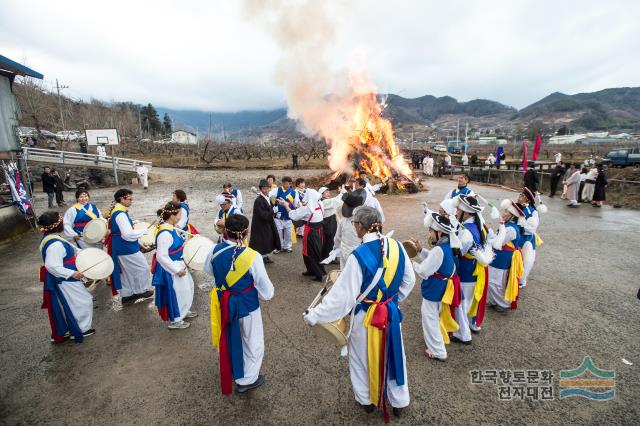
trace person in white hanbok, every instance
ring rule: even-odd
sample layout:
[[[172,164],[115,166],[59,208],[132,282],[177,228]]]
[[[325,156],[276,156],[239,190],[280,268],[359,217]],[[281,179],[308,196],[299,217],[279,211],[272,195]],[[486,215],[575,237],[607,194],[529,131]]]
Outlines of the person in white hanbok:
[[[114,261],[114,271],[111,277],[112,291],[114,298],[114,309],[118,310],[121,303],[133,302],[151,297],[155,293],[150,289],[151,277],[149,266],[144,255],[140,250],[138,240],[148,231],[145,229],[133,230],[134,221],[129,217],[128,208],[133,204],[133,192],[128,189],[119,189],[114,195],[115,203],[109,215],[108,224],[110,232],[105,243]],[[117,301],[121,296],[121,302]]]
[[[348,259],[354,249],[360,245],[361,241],[357,234],[352,222],[352,218],[354,209],[363,204],[363,198],[352,193],[346,193],[342,195],[343,204],[341,208],[342,215],[338,222],[337,230],[334,239],[334,244],[332,252],[340,256],[340,268],[342,271],[345,267]]]
[[[182,214],[180,203],[171,201],[157,212],[162,222],[156,230],[156,249],[155,258],[152,264],[153,274],[152,284],[156,287],[156,305],[161,318],[165,321],[169,321],[168,329],[181,329],[188,328],[190,324],[183,319],[195,318],[197,314],[191,310],[194,294],[194,282],[182,257],[184,244],[186,236],[183,230],[177,227]]]
[[[40,274],[44,287],[42,308],[48,310],[51,332],[51,342],[56,343],[61,343],[70,338],[79,343],[83,341],[84,337],[94,334],[95,330],[91,328],[93,311],[93,298],[82,282],[83,274],[77,270],[75,265],[76,247],[60,236],[63,229],[63,219],[58,212],[47,211],[38,218],[38,223],[43,237],[40,244],[40,251],[45,265],[41,268]]]
[[[356,401],[368,412],[372,412],[376,406],[380,407],[382,401],[373,399],[371,395],[369,368],[369,344],[368,339],[370,328],[364,324],[365,315],[373,304],[367,297],[376,292],[374,286],[386,285],[385,291],[393,286],[397,287],[396,293],[387,295],[387,306],[390,311],[396,311],[398,303],[403,303],[415,285],[415,277],[410,260],[401,244],[391,238],[383,237],[379,213],[371,207],[361,206],[354,211],[353,222],[358,236],[362,238],[363,244],[350,255],[344,269],[321,303],[305,313],[304,319],[307,324],[328,323],[341,319],[354,309],[356,310],[351,322],[352,330],[348,340],[349,370]],[[409,405],[410,401],[406,370],[406,362],[403,348],[398,348],[403,354],[397,354],[395,361],[404,373],[402,379],[389,377],[385,380],[386,392],[384,393],[396,416],[400,416],[401,410]],[[390,246],[397,244],[396,274],[391,284],[386,283],[386,274],[381,274],[390,264],[377,259],[379,269],[373,276],[361,253],[367,255],[367,249],[378,255],[382,252],[390,263]],[[401,328],[396,328],[399,332],[397,343],[403,347]],[[401,270],[400,264],[405,265]],[[385,264],[386,268],[379,266]]]
[[[63,234],[65,238],[72,242],[74,242],[82,249],[90,247],[102,248],[102,242],[90,244],[84,241],[83,236],[83,232],[84,228],[89,221],[98,218],[103,218],[102,213],[94,204],[90,203],[90,196],[88,191],[84,190],[77,190],[76,195],[77,203],[69,208],[65,213],[63,218],[64,226],[64,230]]]

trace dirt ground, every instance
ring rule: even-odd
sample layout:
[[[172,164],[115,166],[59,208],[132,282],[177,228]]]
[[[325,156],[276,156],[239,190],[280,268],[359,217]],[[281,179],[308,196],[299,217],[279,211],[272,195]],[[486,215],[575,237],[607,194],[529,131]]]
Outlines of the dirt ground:
[[[0,345],[0,422],[6,424],[377,424],[382,422],[381,413],[367,414],[354,402],[346,358],[340,358],[338,349],[315,337],[302,320],[302,314],[321,286],[300,276],[303,269],[299,243],[292,254],[279,254],[267,269],[276,289],[274,300],[263,304],[266,353],[262,370],[268,380],[263,387],[244,395],[222,396],[219,389],[218,359],[210,344],[207,293],[196,289],[194,307],[200,314],[187,330],[169,331],[145,301],[116,313],[108,309],[109,289],[97,288],[94,326],[98,332],[81,344],[51,345],[46,311],[40,309],[42,287],[37,278],[41,260],[37,249],[38,235],[31,234],[0,246],[0,319],[2,323]],[[408,424],[640,424],[640,302],[637,298],[640,270],[638,259],[640,216],[636,211],[606,207],[567,209],[559,199],[545,200],[550,210],[542,219],[540,234],[546,243],[539,249],[537,261],[517,311],[505,314],[490,310],[481,334],[475,335],[472,346],[448,345],[449,359],[444,363],[431,362],[422,355],[424,344],[420,320],[421,297],[418,284],[401,308],[411,402],[398,422]],[[172,189],[184,188],[189,196],[193,224],[206,235],[213,238],[214,197],[224,180],[234,180],[244,192],[248,211],[254,198],[247,189],[266,173],[254,170],[239,172],[154,169],[149,191],[134,188],[133,217],[149,221],[156,209],[169,199]],[[552,370],[554,401],[500,401],[495,384],[471,384],[471,370]],[[455,183],[448,180],[430,179],[431,191],[411,195],[379,196],[387,216],[386,231],[395,230],[395,238],[423,237],[421,202],[425,200],[434,206]],[[615,371],[615,399],[601,402],[580,398],[559,399],[559,370],[577,368],[585,356],[590,356],[598,368]],[[499,189],[470,185],[493,202],[515,194]],[[113,189],[98,189],[91,195],[102,209],[110,205]],[[35,206],[43,212],[44,198],[39,193]],[[197,284],[207,278],[200,273],[193,274]],[[311,176],[322,171],[299,171],[301,175]]]

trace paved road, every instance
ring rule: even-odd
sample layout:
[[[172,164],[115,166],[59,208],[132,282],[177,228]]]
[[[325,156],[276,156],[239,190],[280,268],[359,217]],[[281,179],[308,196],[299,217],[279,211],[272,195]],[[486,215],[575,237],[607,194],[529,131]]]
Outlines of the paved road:
[[[221,397],[218,381],[218,361],[210,346],[207,295],[197,289],[194,306],[201,314],[186,331],[169,331],[145,302],[114,313],[106,307],[110,291],[98,288],[94,322],[97,333],[82,344],[50,345],[46,312],[40,309],[41,287],[36,278],[40,262],[35,234],[0,246],[0,319],[1,323],[0,410],[1,423],[106,424],[216,424],[223,423],[310,424],[381,423],[380,414],[366,415],[354,402],[346,363],[335,348],[314,337],[300,315],[321,287],[299,276],[303,269],[299,243],[292,254],[278,255],[268,270],[277,291],[274,300],[263,305],[266,342],[266,354],[263,368],[268,384],[248,395]],[[475,337],[472,346],[450,345],[447,363],[435,363],[422,356],[424,346],[420,322],[420,294],[417,287],[402,308],[408,376],[412,402],[400,422],[405,423],[465,424],[478,423],[589,424],[640,423],[640,300],[636,299],[640,273],[638,258],[640,215],[634,211],[584,206],[579,209],[567,209],[560,200],[550,200],[540,230],[545,244],[539,251],[538,260],[517,312],[502,314],[490,310],[482,334]],[[142,219],[160,206],[178,186],[189,191],[194,224],[207,235],[212,236],[213,197],[223,181],[232,178],[225,172],[202,172],[153,169],[159,176],[146,193],[136,189],[133,216]],[[499,401],[497,386],[470,384],[471,369],[551,370],[556,376],[553,380],[555,401]],[[596,402],[580,398],[558,399],[558,371],[578,367],[585,356],[591,356],[597,367],[615,371],[616,397],[610,402]],[[388,218],[386,230],[394,229],[398,239],[425,235],[420,204],[425,199],[434,206],[454,183],[447,180],[430,180],[431,191],[413,195],[379,196]],[[244,190],[255,184],[262,173],[250,171],[232,175]],[[500,189],[479,186],[474,188],[495,201],[514,194]],[[95,190],[94,198],[102,208],[109,204],[113,190]],[[622,357],[634,363],[631,367],[622,362]],[[196,273],[197,283],[206,278]],[[37,206],[45,205],[39,196]]]

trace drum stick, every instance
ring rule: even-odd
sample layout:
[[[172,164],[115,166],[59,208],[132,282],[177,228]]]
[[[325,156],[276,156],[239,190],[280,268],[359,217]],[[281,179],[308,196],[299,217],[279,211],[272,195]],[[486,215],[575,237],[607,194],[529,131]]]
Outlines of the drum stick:
[[[96,266],[101,265],[99,264],[103,263],[109,259],[110,258],[106,258],[91,266],[82,271],[79,271],[83,274]]]

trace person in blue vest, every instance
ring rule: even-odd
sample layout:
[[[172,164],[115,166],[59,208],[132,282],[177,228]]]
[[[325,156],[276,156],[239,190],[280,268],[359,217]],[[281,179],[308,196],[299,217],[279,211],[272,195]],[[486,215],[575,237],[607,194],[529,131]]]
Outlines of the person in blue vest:
[[[488,276],[489,286],[486,304],[501,312],[516,309],[519,292],[519,282],[522,276],[524,268],[521,254],[523,227],[526,222],[522,204],[506,199],[500,204],[503,210],[501,223],[497,234],[491,232],[489,239],[495,251],[495,257],[488,269]]]
[[[299,228],[303,229],[303,237],[302,253],[306,271],[301,274],[310,278],[315,281],[321,282],[326,274],[324,265],[320,263],[323,260],[322,255],[322,250],[324,235],[323,226],[324,211],[320,193],[310,188],[306,189],[304,198],[301,204],[295,209],[291,209],[288,202],[282,199],[279,200],[280,205],[285,208],[289,217],[294,221],[298,221],[304,224]]]
[[[355,209],[352,222],[358,236],[363,242],[349,256],[345,266],[334,284],[319,304],[305,313],[304,319],[307,324],[328,323],[341,319],[351,312],[351,331],[348,337],[349,370],[356,401],[369,413],[374,411],[376,407],[382,408],[387,419],[386,402],[390,404],[396,417],[400,416],[403,408],[408,406],[410,402],[405,356],[401,326],[402,316],[399,306],[409,295],[415,284],[415,275],[409,258],[402,245],[397,241],[382,235],[381,215],[374,207],[362,206]]]
[[[270,191],[269,195],[271,202],[274,207],[275,217],[275,221],[281,242],[281,250],[288,253],[292,253],[292,241],[293,225],[286,209],[278,200],[284,200],[291,209],[295,208],[298,202],[297,193],[292,187],[292,179],[288,176],[284,176],[281,180],[281,186]],[[280,252],[275,249],[274,253]]]
[[[447,358],[446,344],[450,342],[448,334],[458,330],[458,325],[454,319],[451,310],[456,283],[456,263],[453,248],[459,249],[461,244],[456,234],[456,229],[447,217],[435,212],[427,211],[424,220],[424,225],[428,230],[428,242],[432,249],[423,248],[419,240],[413,240],[419,253],[413,263],[414,269],[422,280],[421,289],[423,299],[421,308],[423,333],[426,346],[425,355],[431,359],[443,361]]]
[[[187,196],[186,192],[180,189],[178,189],[173,192],[172,197],[172,202],[180,204],[181,215],[176,227],[193,235],[197,234],[199,233],[195,227],[190,223],[189,219],[190,211],[189,206],[187,202]]]
[[[113,257],[114,267],[110,282],[112,287],[113,303],[114,310],[120,310],[122,304],[152,297],[154,293],[150,288],[151,280],[151,275],[148,263],[140,248],[138,241],[148,230],[133,230],[134,221],[130,217],[128,210],[133,205],[133,191],[123,188],[115,192],[114,197],[115,201],[108,217],[108,227],[110,232],[105,241],[109,254]]]
[[[229,195],[232,200],[232,204],[237,207],[242,214],[244,214],[243,205],[244,205],[242,193],[238,188],[234,186],[229,182],[228,182],[223,185],[223,195]]]
[[[65,213],[63,219],[64,227],[64,231],[63,235],[70,241],[74,242],[82,249],[90,247],[102,247],[102,243],[90,244],[85,242],[82,237],[84,227],[92,220],[98,218],[103,218],[102,214],[95,204],[90,203],[90,196],[88,190],[80,189],[76,191],[75,196],[77,203],[68,209]]]
[[[458,195],[459,202],[456,215],[458,222],[462,224],[459,234],[461,245],[458,261],[458,269],[457,273],[459,277],[462,296],[462,300],[455,312],[455,319],[460,327],[451,337],[452,341],[470,344],[472,339],[471,332],[479,333],[484,317],[488,287],[487,278],[488,272],[487,267],[493,259],[493,251],[490,244],[486,242],[487,230],[482,215],[484,208],[474,196]]]
[[[536,252],[538,244],[539,238],[537,238],[537,231],[540,219],[538,211],[535,205],[535,197],[533,192],[529,188],[524,187],[518,198],[518,202],[523,206],[523,211],[526,221],[523,226],[522,245],[523,266],[524,266],[523,274],[519,284],[521,289],[527,285],[527,279],[532,269],[535,262]]]
[[[228,218],[225,231],[225,240],[215,246],[205,262],[204,271],[214,277],[214,287],[211,291],[211,325],[213,346],[218,350],[220,357],[220,380],[223,395],[232,393],[232,381],[236,382],[236,392],[242,393],[262,385],[265,379],[260,370],[264,355],[264,340],[263,325],[259,300],[269,301],[274,295],[274,288],[266,272],[262,258],[258,252],[244,245],[250,222],[245,216],[238,214]]]
[[[216,198],[216,202],[220,207],[216,217],[216,231],[219,235],[219,242],[223,241],[224,235],[224,231],[226,220],[232,216],[237,214],[241,214],[240,209],[233,204],[233,200],[229,197],[225,196],[225,194],[219,194]]]
[[[458,176],[458,182],[457,187],[447,193],[445,199],[451,199],[456,197],[459,195],[468,195],[475,196],[474,192],[468,186],[471,180],[468,174],[462,174]]]
[[[40,250],[44,264],[40,270],[40,278],[44,285],[42,309],[47,309],[51,330],[51,342],[60,344],[69,338],[80,344],[85,337],[94,334],[95,330],[91,328],[93,311],[93,298],[82,282],[83,274],[77,270],[75,263],[76,249],[73,245],[60,236],[64,226],[63,219],[58,212],[49,211],[42,214],[38,219],[39,230],[43,235],[40,244]]]
[[[168,329],[187,329],[191,324],[183,320],[197,317],[197,313],[190,310],[193,303],[194,291],[194,283],[183,259],[183,249],[185,240],[178,231],[178,225],[182,212],[181,204],[171,201],[157,212],[161,222],[156,229],[156,251],[152,263],[152,284],[155,288],[155,303],[162,320],[169,322]]]

